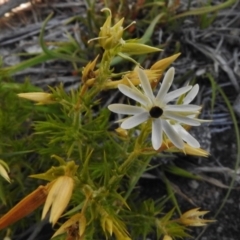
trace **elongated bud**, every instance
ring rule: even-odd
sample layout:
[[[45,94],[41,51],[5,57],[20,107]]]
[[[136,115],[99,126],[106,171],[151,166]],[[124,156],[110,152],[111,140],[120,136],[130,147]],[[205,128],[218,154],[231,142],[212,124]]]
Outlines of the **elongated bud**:
[[[144,44],[131,42],[127,42],[124,44],[123,45],[121,49],[121,52],[126,53],[130,55],[138,55],[151,53],[155,52],[162,51],[161,49],[149,46]]]
[[[42,214],[42,220],[46,215],[47,213],[50,209],[50,216],[49,221],[54,225],[60,217],[67,206],[71,198],[74,185],[74,179],[68,176],[60,176],[54,181],[52,186],[47,197],[47,198]]]
[[[28,195],[23,199],[8,212],[3,216],[0,219],[0,229],[3,229],[23,218],[34,211],[35,210],[41,205],[45,202],[50,184],[46,185],[48,186],[41,186],[39,187],[34,191]]]
[[[55,103],[55,101],[52,96],[53,95],[49,93],[39,92],[32,92],[28,93],[22,93],[18,94],[17,93],[18,97],[28,99],[26,100],[30,100],[38,103],[35,104],[37,105],[50,104]]]
[[[0,174],[4,179],[10,183],[11,183],[8,173],[9,172],[9,168],[7,164],[2,160],[0,158]]]

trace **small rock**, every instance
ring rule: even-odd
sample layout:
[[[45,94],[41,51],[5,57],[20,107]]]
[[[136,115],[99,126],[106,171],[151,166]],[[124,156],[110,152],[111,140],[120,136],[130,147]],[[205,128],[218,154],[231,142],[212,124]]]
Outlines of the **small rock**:
[[[3,60],[6,65],[11,66],[15,65],[19,63],[20,63],[20,57],[16,55],[11,55],[4,57]]]
[[[216,200],[220,198],[219,197],[220,193],[217,191],[215,192],[214,193],[214,197]]]
[[[38,45],[32,45],[24,47],[24,50],[28,53],[36,53],[34,54],[38,53],[42,53],[42,48]]]
[[[189,186],[194,189],[197,189],[199,187],[199,183],[195,180],[191,180],[190,182],[189,180]]]
[[[222,226],[220,226],[215,230],[219,233],[221,233],[223,230]]]
[[[2,56],[2,60],[4,65],[11,66],[12,66],[19,63],[20,61],[20,57],[16,55],[11,54],[11,53],[10,49],[6,48],[0,48],[0,56]]]

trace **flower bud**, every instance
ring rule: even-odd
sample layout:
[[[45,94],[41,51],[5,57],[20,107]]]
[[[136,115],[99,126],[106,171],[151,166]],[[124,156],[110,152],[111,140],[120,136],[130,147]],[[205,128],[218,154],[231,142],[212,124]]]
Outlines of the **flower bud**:
[[[66,232],[69,234],[70,232],[73,233],[75,234],[73,235],[80,239],[84,234],[86,228],[86,224],[87,224],[85,216],[84,217],[83,213],[77,213],[69,218],[66,222],[62,224],[60,228],[56,231],[52,237],[53,238],[57,236]]]
[[[7,164],[2,160],[0,158],[0,174],[4,179],[10,183],[11,182],[8,174],[9,170],[9,168]]]
[[[36,105],[50,104],[55,103],[55,99],[54,101],[52,94],[48,93],[40,92],[32,92],[28,93],[22,93],[18,94],[17,93],[18,97],[27,99],[33,101],[37,102]]]
[[[49,184],[45,186],[39,186],[38,188],[28,195],[18,203],[8,212],[0,218],[0,229],[3,229],[23,218],[34,211],[35,210],[41,205],[45,202],[49,188],[51,184]]]
[[[161,49],[149,46],[141,43],[133,42],[127,42],[122,46],[121,51],[122,53],[126,53],[130,55],[138,55],[151,53],[161,51]]]
[[[120,127],[114,130],[116,131],[116,132],[119,136],[123,138],[127,138],[128,134],[128,131]]]
[[[48,194],[44,208],[42,214],[42,219],[44,219],[46,215],[50,208],[51,208],[49,221],[54,225],[60,217],[67,206],[71,198],[74,185],[74,179],[68,176],[60,176],[54,181],[52,186]]]
[[[188,226],[203,226],[210,222],[215,222],[215,220],[206,220],[198,217],[203,216],[209,211],[199,211],[199,208],[194,208],[196,209],[192,209],[184,213],[180,218],[180,223],[185,225]]]
[[[99,38],[99,43],[103,48],[108,50],[111,49],[124,42],[122,38],[122,35],[124,30],[122,26],[124,19],[125,18],[120,19],[112,28],[111,25],[111,21],[112,17],[110,9],[106,8],[105,8],[101,11],[108,11],[110,14],[107,18],[104,24],[100,29]]]
[[[168,235],[164,235],[164,236],[163,240],[172,240],[172,238]]]

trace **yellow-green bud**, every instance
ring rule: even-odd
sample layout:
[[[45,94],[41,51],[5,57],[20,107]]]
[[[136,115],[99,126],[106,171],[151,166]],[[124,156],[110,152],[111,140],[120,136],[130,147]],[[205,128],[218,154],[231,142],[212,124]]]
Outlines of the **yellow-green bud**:
[[[101,27],[99,35],[99,43],[103,48],[108,50],[111,49],[124,42],[122,38],[123,32],[124,30],[122,26],[124,19],[125,18],[120,19],[112,28],[111,25],[111,21],[112,17],[110,9],[106,8],[105,8],[101,11],[108,11],[110,14],[107,18],[103,26]]]
[[[122,53],[126,53],[130,55],[137,55],[146,54],[154,52],[162,51],[161,49],[153,47],[140,43],[127,42],[122,46],[121,51]]]

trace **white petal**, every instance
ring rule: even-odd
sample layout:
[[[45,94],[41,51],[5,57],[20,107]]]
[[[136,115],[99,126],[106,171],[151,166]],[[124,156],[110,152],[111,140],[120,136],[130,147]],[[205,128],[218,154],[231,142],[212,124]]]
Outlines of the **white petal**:
[[[162,134],[163,136],[162,127],[161,119],[159,118],[157,119],[153,119],[152,124],[152,144],[154,149],[157,150],[161,147],[162,143]]]
[[[163,129],[163,130],[167,136],[170,140],[176,147],[181,149],[184,148],[184,143],[180,137],[174,129],[167,121],[163,120],[162,119]]]
[[[131,88],[125,85],[121,84],[119,84],[118,87],[119,90],[125,95],[142,104],[146,106],[148,104],[148,100],[147,97],[135,88]]]
[[[197,120],[199,119],[195,119],[183,116],[178,115],[171,112],[166,112],[165,110],[164,115],[164,116],[170,119],[176,120],[178,122],[192,126],[197,126],[201,125],[199,121]]]
[[[154,101],[154,97],[155,98],[153,94],[152,89],[146,74],[145,73],[142,69],[139,68],[137,69],[139,78],[141,82],[141,85],[147,97],[148,97],[153,101]]]
[[[200,148],[200,145],[198,141],[184,129],[181,125],[177,124],[175,125],[174,124],[174,130],[175,128],[177,132],[180,134],[181,138],[191,146],[195,148]],[[176,126],[176,128],[175,127]]]
[[[121,114],[133,115],[144,112],[146,111],[142,108],[137,106],[133,106],[124,104],[112,104],[108,106],[108,109],[113,112]]]
[[[185,93],[192,89],[192,86],[186,86],[181,88],[166,94],[165,99],[164,97],[164,102],[167,103],[175,99]]]
[[[167,111],[183,112],[197,112],[203,107],[196,105],[191,104],[189,105],[169,105],[165,106],[164,110]]]
[[[195,84],[191,90],[186,96],[183,101],[183,104],[187,104],[191,102],[196,96],[199,90],[199,85],[197,84]]]
[[[149,113],[145,111],[146,112],[140,113],[129,118],[123,121],[123,123],[121,125],[122,128],[125,129],[130,129],[146,121],[149,117]]]
[[[200,119],[196,119],[201,123],[210,123],[214,120],[210,120]]]
[[[175,70],[172,66],[166,73],[162,82],[162,84],[156,97],[156,100],[160,102],[162,102],[166,95],[168,91],[172,84],[174,76]]]

